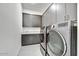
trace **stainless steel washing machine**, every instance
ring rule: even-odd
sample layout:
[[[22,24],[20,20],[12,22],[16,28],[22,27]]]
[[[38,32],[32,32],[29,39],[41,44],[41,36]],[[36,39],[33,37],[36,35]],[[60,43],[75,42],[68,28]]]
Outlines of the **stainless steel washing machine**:
[[[66,22],[59,23],[49,26],[48,25],[47,32],[47,37],[46,35],[47,39],[47,54],[50,56],[77,56],[77,21],[64,21]]]

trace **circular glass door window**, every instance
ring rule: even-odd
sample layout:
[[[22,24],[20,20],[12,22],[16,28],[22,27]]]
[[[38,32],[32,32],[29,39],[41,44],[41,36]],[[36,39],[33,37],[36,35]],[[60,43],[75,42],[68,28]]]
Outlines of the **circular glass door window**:
[[[66,50],[66,43],[62,35],[58,32],[54,30],[50,30],[52,31],[49,31],[47,39],[48,41],[47,46],[52,53],[56,56],[60,56],[65,54]]]

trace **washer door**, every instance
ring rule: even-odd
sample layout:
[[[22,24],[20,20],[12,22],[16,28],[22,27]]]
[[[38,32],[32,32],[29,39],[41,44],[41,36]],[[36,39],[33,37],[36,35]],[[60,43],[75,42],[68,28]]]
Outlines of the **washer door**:
[[[66,48],[67,44],[66,46],[66,41],[65,40],[61,34],[55,30],[50,30],[47,37],[48,42],[47,43],[47,51],[50,56],[50,53],[51,53],[53,54],[51,55],[57,56],[61,56],[65,55],[67,49]],[[49,49],[50,51],[49,53]]]

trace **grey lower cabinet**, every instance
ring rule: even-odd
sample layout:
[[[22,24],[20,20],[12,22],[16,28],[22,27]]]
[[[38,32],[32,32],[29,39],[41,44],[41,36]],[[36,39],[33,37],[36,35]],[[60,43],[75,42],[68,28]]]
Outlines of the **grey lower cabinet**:
[[[41,41],[39,40],[43,37],[40,37],[43,35],[39,34],[24,34],[22,35],[22,39],[21,43],[22,41],[22,46],[31,45],[36,44],[40,44]]]

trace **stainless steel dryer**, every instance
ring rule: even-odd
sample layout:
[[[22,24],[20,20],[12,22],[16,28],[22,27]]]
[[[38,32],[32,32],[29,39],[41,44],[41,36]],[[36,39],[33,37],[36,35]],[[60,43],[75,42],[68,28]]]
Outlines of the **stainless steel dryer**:
[[[47,31],[47,54],[50,56],[76,56],[77,54],[77,22],[75,21],[67,21],[65,22],[60,23],[50,26],[48,26]]]

